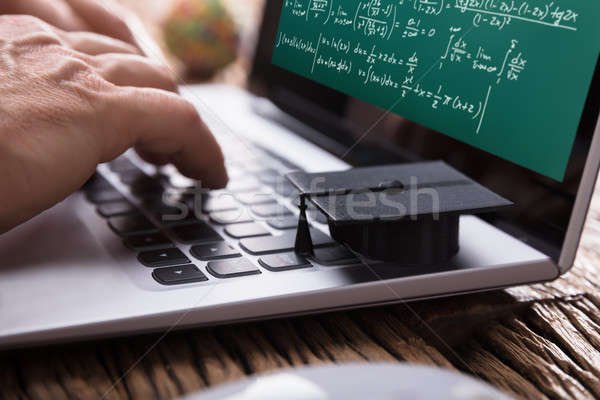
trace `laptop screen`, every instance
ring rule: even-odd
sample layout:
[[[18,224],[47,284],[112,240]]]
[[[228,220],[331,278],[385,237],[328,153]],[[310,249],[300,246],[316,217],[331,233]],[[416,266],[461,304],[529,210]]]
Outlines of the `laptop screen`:
[[[553,1],[544,0],[508,2],[497,1],[389,0],[274,0],[268,2],[255,68],[257,79],[261,75],[271,98],[306,122],[315,125],[316,118],[304,112],[315,106],[327,112],[320,115],[355,127],[352,139],[375,144],[397,153],[398,160],[441,159],[518,204],[512,211],[488,217],[490,222],[529,243],[556,259],[560,251],[587,155],[597,113],[596,90],[592,90],[599,50],[598,41],[589,39],[599,37],[600,7],[595,2]]]

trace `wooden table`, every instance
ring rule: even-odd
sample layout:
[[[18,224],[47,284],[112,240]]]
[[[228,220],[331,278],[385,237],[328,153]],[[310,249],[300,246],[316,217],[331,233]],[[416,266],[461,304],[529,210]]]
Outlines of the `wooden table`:
[[[163,337],[159,334],[12,352],[0,353],[0,399],[65,399],[70,398],[145,399],[156,398],[167,399],[257,373],[310,364],[357,362],[411,362],[441,366],[475,375],[517,397],[536,399],[600,398],[600,297],[596,296],[600,288],[600,194],[596,194],[574,270],[555,282],[480,294],[361,310],[213,328],[172,332]]]
[[[238,379],[246,375],[298,366],[348,362],[407,361],[456,369],[479,377],[517,397],[537,399],[600,398],[600,296],[600,196],[596,194],[574,270],[555,282],[488,293],[370,309],[207,329],[192,330],[145,336],[0,353],[0,399],[65,399],[69,398],[146,399],[154,398],[169,399],[187,393]]]

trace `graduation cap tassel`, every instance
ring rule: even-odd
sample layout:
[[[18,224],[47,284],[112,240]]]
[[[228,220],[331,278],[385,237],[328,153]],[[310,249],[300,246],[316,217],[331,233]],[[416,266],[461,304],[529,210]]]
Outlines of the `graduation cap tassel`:
[[[302,194],[300,197],[300,203],[299,207],[300,211],[296,238],[295,243],[295,252],[303,256],[313,256],[314,254],[313,245],[306,213],[307,206],[306,205],[306,196]]]

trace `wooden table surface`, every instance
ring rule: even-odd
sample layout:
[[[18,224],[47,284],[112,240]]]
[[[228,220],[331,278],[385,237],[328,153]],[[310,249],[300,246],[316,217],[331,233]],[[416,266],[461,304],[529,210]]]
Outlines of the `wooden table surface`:
[[[543,399],[600,398],[600,255],[600,195],[596,194],[575,267],[570,273],[555,282],[480,294],[361,310],[237,325],[108,340],[0,353],[0,399],[125,399],[171,399],[190,392],[238,379],[247,375],[305,365],[354,362],[410,362],[434,365],[462,371],[476,376],[519,398]]]
[[[596,194],[574,270],[555,282],[486,293],[367,309],[212,328],[133,337],[0,353],[0,399],[152,399],[168,399],[257,373],[307,365],[354,362],[410,362],[434,365],[462,371],[485,380],[516,397],[538,399],[600,398],[600,285],[600,194]]]

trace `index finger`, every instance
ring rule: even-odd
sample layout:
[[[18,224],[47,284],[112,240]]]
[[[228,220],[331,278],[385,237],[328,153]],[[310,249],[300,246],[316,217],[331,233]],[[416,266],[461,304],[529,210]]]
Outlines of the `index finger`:
[[[173,163],[183,175],[201,181],[203,187],[215,189],[224,187],[227,183],[228,179],[224,164],[224,158],[219,145],[192,105],[176,94],[156,89],[126,87],[119,91],[109,112],[112,126],[122,133],[115,132],[115,138],[105,143],[104,154],[105,161],[111,159],[133,146],[147,158]]]
[[[127,12],[123,7],[109,1],[85,0],[66,0],[66,2],[79,17],[96,32],[102,34],[113,37],[132,44],[136,45],[134,36],[124,20],[118,14],[126,14]]]

